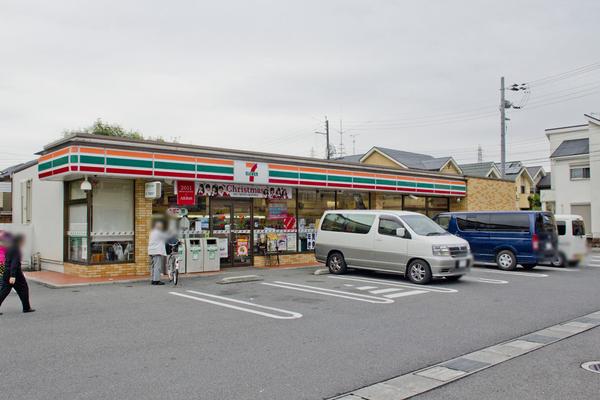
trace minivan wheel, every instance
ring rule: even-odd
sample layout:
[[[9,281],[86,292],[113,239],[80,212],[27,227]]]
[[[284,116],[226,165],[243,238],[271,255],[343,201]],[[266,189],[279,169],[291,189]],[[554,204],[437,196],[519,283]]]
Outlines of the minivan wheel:
[[[431,281],[432,277],[431,269],[427,262],[420,260],[414,260],[408,265],[406,275],[410,281],[416,284],[426,284]]]
[[[496,257],[496,262],[499,269],[504,270],[510,271],[515,270],[517,265],[516,258],[513,252],[509,250],[503,250],[498,253]]]
[[[557,253],[552,259],[551,264],[552,266],[557,267],[564,267],[565,265],[565,258],[563,254],[561,253]]]
[[[347,266],[343,256],[340,252],[334,252],[329,255],[327,261],[327,265],[330,273],[335,274],[343,274],[347,272]]]

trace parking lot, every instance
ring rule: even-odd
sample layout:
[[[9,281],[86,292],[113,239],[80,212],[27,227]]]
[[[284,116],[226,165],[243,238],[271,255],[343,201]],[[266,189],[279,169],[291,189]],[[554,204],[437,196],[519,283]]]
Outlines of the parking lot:
[[[33,315],[20,315],[16,296],[12,295],[3,306],[2,327],[2,381],[14,383],[2,389],[11,398],[35,399],[56,397],[64,399],[131,398],[159,399],[170,398],[237,399],[324,399],[403,374],[564,321],[600,310],[600,257],[594,257],[578,268],[537,267],[533,270],[500,271],[491,267],[477,267],[460,282],[437,281],[427,286],[415,285],[398,276],[354,271],[345,275],[313,275],[314,268],[252,271],[262,276],[262,281],[222,285],[216,283],[222,276],[183,279],[177,288],[168,285],[156,287],[143,283],[110,285],[54,290],[32,284],[32,298],[38,312]],[[244,275],[233,270],[224,275]]]

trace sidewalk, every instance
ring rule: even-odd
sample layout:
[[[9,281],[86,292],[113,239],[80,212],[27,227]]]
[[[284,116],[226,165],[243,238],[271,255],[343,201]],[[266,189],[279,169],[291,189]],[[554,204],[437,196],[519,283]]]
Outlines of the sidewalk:
[[[78,277],[52,271],[42,270],[44,271],[36,271],[24,272],[28,280],[53,289],[77,287],[84,286],[142,282],[149,280],[149,276],[129,275],[123,276],[90,278]],[[311,264],[297,264],[261,267],[244,267],[228,268],[220,271],[183,274],[179,277],[182,279],[189,279],[219,275],[261,270],[296,269],[314,267],[318,267],[320,264],[315,263]]]

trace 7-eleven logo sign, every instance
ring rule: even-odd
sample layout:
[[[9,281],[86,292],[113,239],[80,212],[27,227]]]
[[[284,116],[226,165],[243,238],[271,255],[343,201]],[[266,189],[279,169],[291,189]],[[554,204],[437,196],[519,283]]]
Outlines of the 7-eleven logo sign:
[[[254,182],[256,177],[258,177],[259,174],[258,169],[259,164],[257,163],[246,163],[246,167],[247,169],[244,174],[248,177],[249,182]]]
[[[268,164],[264,163],[256,162],[251,162],[239,160],[235,160],[234,169],[235,181],[238,183],[248,183],[263,184],[268,183]]]

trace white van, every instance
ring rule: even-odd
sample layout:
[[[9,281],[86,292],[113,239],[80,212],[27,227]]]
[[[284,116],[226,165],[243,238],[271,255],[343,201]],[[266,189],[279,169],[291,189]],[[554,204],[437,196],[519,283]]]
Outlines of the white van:
[[[587,242],[584,221],[582,217],[578,215],[554,215],[558,232],[558,252],[556,256],[552,261],[553,266],[577,265],[586,256],[587,250]]]
[[[414,283],[426,285],[432,278],[444,277],[450,280],[457,280],[469,271],[473,261],[468,242],[449,233],[427,217],[416,212],[380,210],[336,210],[325,212],[321,220],[316,240],[315,252],[317,260],[327,265],[331,273],[338,274],[345,273],[348,268],[375,270],[403,274]]]

